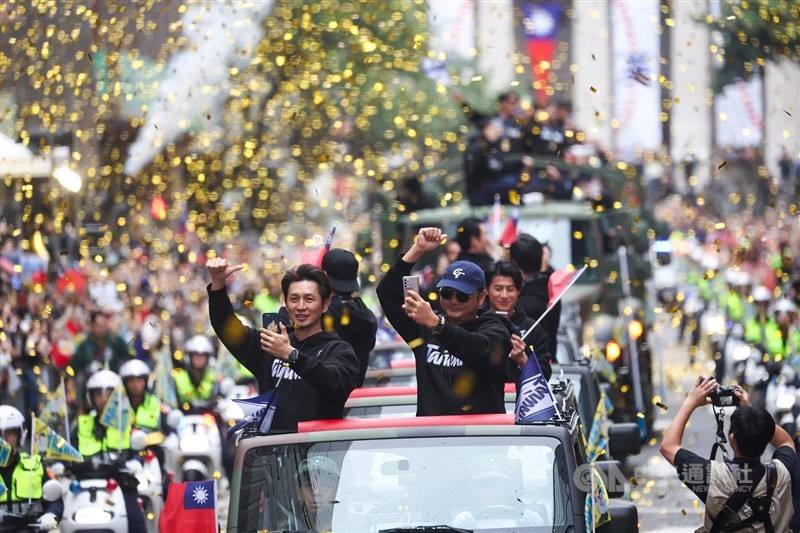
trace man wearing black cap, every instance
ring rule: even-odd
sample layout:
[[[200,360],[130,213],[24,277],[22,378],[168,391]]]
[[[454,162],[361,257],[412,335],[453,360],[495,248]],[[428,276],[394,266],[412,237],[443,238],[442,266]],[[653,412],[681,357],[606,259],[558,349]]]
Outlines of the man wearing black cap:
[[[424,228],[419,231],[415,243],[405,255],[394,264],[378,286],[377,293],[386,316],[394,328],[414,352],[416,363],[417,389],[417,416],[477,413],[505,413],[504,401],[505,361],[511,349],[512,326],[507,320],[493,313],[477,314],[485,298],[485,276],[480,267],[468,261],[456,261],[448,266],[437,286],[444,314],[437,315],[426,300],[410,289],[404,298],[402,278],[410,273],[413,266],[423,255],[437,248],[444,236],[439,228]]]
[[[334,292],[329,309],[323,317],[323,330],[329,332],[334,331],[345,341],[351,345],[360,362],[361,378],[359,386],[363,385],[364,377],[368,366],[369,356],[375,345],[377,328],[377,318],[358,295],[354,297],[353,293],[359,291],[358,275],[359,263],[352,253],[343,249],[332,249],[323,257],[322,268],[328,275]]]

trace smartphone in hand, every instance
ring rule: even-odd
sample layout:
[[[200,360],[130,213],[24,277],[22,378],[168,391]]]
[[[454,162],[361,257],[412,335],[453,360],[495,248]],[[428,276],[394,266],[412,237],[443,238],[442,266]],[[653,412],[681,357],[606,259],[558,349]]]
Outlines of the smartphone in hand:
[[[412,290],[418,294],[420,293],[420,280],[418,276],[403,276],[403,289],[404,297],[407,296],[409,290]]]
[[[288,318],[278,313],[262,313],[262,324],[264,328],[277,333],[280,331],[279,324],[283,324],[287,333],[291,333],[293,329],[292,325]]]

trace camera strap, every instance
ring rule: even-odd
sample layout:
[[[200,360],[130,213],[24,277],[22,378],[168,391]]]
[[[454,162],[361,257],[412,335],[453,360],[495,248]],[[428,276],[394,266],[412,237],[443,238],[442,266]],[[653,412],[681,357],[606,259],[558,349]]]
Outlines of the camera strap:
[[[718,411],[712,404],[712,409],[717,423],[716,436],[716,440],[712,447],[710,455],[710,460],[714,462],[718,448],[722,450],[723,459],[726,463],[729,459],[726,446],[727,440],[724,430],[724,418],[725,416],[724,411],[721,407]]]

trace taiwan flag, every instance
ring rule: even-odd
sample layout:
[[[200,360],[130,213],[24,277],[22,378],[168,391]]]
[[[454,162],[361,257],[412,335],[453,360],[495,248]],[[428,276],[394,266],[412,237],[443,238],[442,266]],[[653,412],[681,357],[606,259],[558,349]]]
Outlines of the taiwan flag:
[[[216,480],[208,480],[207,481],[176,483],[169,484],[167,499],[159,520],[159,531],[163,533],[176,533],[180,531],[195,533],[217,533],[218,527],[216,508]]]
[[[546,88],[556,46],[556,39],[559,27],[558,23],[563,7],[557,3],[528,3],[523,6],[523,21],[526,46],[533,72],[533,78],[538,104],[546,104],[547,100]]]

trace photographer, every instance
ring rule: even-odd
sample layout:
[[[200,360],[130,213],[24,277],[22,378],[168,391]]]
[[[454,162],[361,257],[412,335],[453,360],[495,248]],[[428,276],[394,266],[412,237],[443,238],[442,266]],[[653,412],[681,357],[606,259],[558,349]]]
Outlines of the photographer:
[[[750,405],[747,393],[737,386],[732,389],[739,406],[731,415],[728,439],[735,456],[728,462],[709,461],[681,447],[684,430],[694,410],[709,403],[709,395],[717,406],[722,391],[714,378],[699,378],[663,436],[660,451],[667,461],[675,466],[682,481],[706,506],[704,525],[697,532],[733,531],[788,531],[793,512],[792,492],[797,464],[797,459],[792,439],[781,427],[777,426],[767,411]],[[759,461],[769,443],[775,448],[771,461],[766,466]]]
[[[428,302],[412,289],[404,297],[403,276],[409,275],[415,263],[425,254],[438,248],[444,236],[439,228],[422,228],[417,235],[415,243],[405,255],[395,263],[378,285],[377,292],[381,305],[390,323],[415,353],[418,388],[417,416],[461,414],[504,413],[504,387],[507,356],[512,348],[510,339],[513,329],[509,321],[493,312],[477,314],[485,298],[485,276],[480,267],[468,261],[455,261],[448,266],[437,286],[444,314],[437,315]]]

